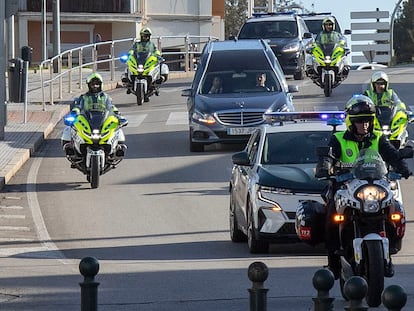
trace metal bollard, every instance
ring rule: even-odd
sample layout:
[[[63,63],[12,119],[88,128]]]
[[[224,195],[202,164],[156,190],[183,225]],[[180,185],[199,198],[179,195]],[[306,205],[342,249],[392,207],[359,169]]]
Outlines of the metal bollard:
[[[384,290],[382,294],[382,301],[385,307],[390,311],[400,311],[405,305],[407,301],[407,295],[403,287],[402,287],[398,285],[391,285],[384,289]]]
[[[79,268],[80,272],[84,277],[84,282],[80,283],[79,284],[81,288],[81,311],[98,311],[97,304],[97,290],[99,283],[94,281],[95,277],[99,271],[99,264],[98,260],[94,257],[85,257],[80,261]]]
[[[344,292],[345,296],[349,298],[349,303],[347,307],[344,308],[344,310],[351,311],[364,311],[369,310],[364,301],[368,290],[368,285],[365,279],[361,277],[357,276],[353,276],[346,281],[344,285]]]
[[[312,280],[313,286],[317,291],[317,297],[311,299],[314,301],[314,311],[333,311],[333,304],[334,298],[329,297],[329,291],[334,285],[335,280],[332,272],[328,269],[320,269],[316,271]]]
[[[250,311],[267,311],[267,291],[269,290],[263,287],[265,281],[268,277],[268,267],[262,262],[253,262],[248,269],[248,276],[252,283],[252,288],[248,290],[250,294]]]

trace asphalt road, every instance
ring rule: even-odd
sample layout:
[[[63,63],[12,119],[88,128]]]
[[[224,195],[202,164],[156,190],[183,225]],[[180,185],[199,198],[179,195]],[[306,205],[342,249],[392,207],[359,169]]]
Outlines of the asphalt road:
[[[63,125],[58,127],[39,153],[28,162],[5,189],[4,205],[10,206],[10,216],[18,209],[26,218],[15,221],[16,225],[29,229],[11,233],[1,231],[0,263],[2,270],[0,277],[0,309],[5,310],[79,310],[81,277],[78,268],[80,260],[88,255],[98,258],[101,270],[95,279],[100,283],[98,290],[99,310],[137,310],[152,311],[199,310],[248,310],[248,288],[252,287],[247,275],[247,268],[253,261],[263,261],[269,268],[269,277],[264,284],[268,291],[268,310],[314,310],[312,298],[317,295],[312,283],[313,274],[327,262],[322,250],[299,245],[273,245],[268,255],[254,256],[249,254],[247,245],[231,243],[228,230],[228,184],[231,171],[231,154],[243,147],[210,145],[204,153],[189,153],[185,98],[180,96],[180,91],[190,85],[190,80],[172,80],[162,90],[160,96],[151,98],[151,102],[138,107],[133,96],[120,89],[110,92],[120,111],[130,120],[125,130],[128,146],[127,156],[117,169],[102,176],[100,188],[92,190],[83,175],[70,167],[61,150],[59,138]],[[325,98],[322,90],[308,80],[287,82],[299,85],[300,90],[294,97],[297,110],[306,110],[319,107],[341,109],[351,94],[360,92],[371,72],[353,72],[344,84],[333,90],[333,97]],[[414,309],[412,276],[414,271],[414,213],[412,209],[414,202],[410,195],[414,179],[403,180],[405,205],[407,210],[408,222],[403,250],[394,257],[396,276],[386,280],[386,285],[401,284],[409,295],[406,310]],[[413,68],[388,69],[391,80],[400,97],[409,105],[412,97]],[[344,310],[345,303],[340,294],[338,283],[330,292],[335,299],[335,310]],[[371,310],[386,310],[382,307]]]

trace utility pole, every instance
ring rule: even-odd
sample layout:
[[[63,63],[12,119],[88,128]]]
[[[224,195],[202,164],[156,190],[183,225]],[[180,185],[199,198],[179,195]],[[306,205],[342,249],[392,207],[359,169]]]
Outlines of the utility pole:
[[[7,56],[5,37],[4,33],[5,33],[6,14],[5,13],[7,5],[4,0],[1,5],[0,10],[0,72],[2,76],[0,79],[0,140],[4,140],[4,129],[7,117],[6,112],[6,64],[6,54]]]
[[[42,2],[42,46],[42,61],[46,60],[48,58],[47,45],[47,11],[46,0],[41,0]]]
[[[60,54],[60,4],[60,0],[53,0],[53,30],[54,34],[53,51],[53,56]],[[58,64],[57,62],[55,63],[54,61],[54,72],[58,72]]]

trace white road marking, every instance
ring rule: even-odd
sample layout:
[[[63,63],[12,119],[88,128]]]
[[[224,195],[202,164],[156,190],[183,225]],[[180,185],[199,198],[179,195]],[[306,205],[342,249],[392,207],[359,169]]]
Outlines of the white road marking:
[[[24,219],[27,217],[24,215],[0,215],[0,219]]]
[[[24,232],[30,231],[30,228],[29,227],[19,226],[0,226],[0,231],[26,231]]]
[[[177,125],[188,124],[188,113],[186,112],[171,112],[166,122],[166,125]]]
[[[149,114],[138,114],[140,115],[135,115],[127,116],[128,123],[127,127],[136,127],[140,126],[145,119],[148,115]]]
[[[36,179],[42,160],[42,156],[34,157],[27,179],[26,194],[27,192],[28,205],[32,215],[36,232],[42,246],[42,247],[38,249],[43,249],[42,256],[49,258],[54,258],[59,260],[64,264],[69,264],[71,263],[58,248],[51,238],[46,227],[40,208],[40,206],[37,197],[36,186]],[[19,248],[20,252],[24,252],[24,248]],[[43,251],[46,249],[48,251]]]

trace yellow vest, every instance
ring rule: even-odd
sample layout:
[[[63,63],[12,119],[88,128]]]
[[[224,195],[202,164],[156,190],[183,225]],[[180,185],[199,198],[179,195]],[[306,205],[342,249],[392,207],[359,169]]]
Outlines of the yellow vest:
[[[350,140],[347,140],[343,138],[345,132],[338,132],[334,134],[340,144],[341,148],[341,155],[339,159],[341,162],[346,163],[351,163],[355,162],[356,159],[359,152],[358,142]],[[379,150],[379,140],[382,134],[382,133],[378,131],[374,131],[375,138],[371,141],[371,146],[368,148],[377,151]]]

